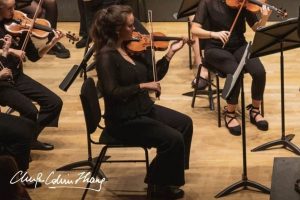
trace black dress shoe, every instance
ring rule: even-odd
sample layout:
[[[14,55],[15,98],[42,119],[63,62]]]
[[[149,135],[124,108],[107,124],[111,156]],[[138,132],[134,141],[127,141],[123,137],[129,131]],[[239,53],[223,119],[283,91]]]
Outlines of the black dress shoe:
[[[59,58],[69,58],[70,56],[70,51],[67,49],[65,47],[62,43],[58,42],[48,51],[48,54],[53,55],[54,55]]]
[[[184,191],[178,187],[176,186],[163,186],[153,185],[149,185],[149,194],[151,198],[171,199],[178,199],[183,197],[184,195]]]
[[[87,42],[87,38],[86,37],[82,37],[84,38],[80,38],[82,39],[80,40],[75,44],[76,48],[84,48],[85,47]]]
[[[52,144],[44,143],[41,142],[36,140],[37,141],[32,142],[31,146],[31,150],[47,150],[45,151],[49,150],[53,150],[54,148],[54,146]]]
[[[255,107],[251,104],[250,104],[246,107],[247,109],[248,111],[249,109],[250,121],[251,123],[255,125],[256,125],[256,126],[259,130],[266,131],[268,130],[268,122],[265,120],[256,121],[256,117],[261,114],[259,110],[260,109]]]

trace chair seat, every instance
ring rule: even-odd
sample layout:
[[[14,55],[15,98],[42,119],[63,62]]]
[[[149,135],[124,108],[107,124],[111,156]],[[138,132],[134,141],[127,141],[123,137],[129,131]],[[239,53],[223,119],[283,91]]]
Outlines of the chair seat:
[[[219,71],[214,67],[207,62],[204,58],[202,58],[203,66],[205,66],[208,70],[212,72],[218,76],[222,78],[226,78],[226,74],[223,73]]]
[[[124,142],[120,141],[121,140],[116,139],[110,135],[106,128],[104,128],[99,139],[99,143],[101,144],[110,145],[124,145]]]
[[[104,128],[99,139],[99,143],[101,144],[108,145],[118,146],[127,147],[139,147],[146,148],[150,149],[151,147],[150,146],[146,146],[134,144],[131,144],[117,139],[111,136],[106,128]]]

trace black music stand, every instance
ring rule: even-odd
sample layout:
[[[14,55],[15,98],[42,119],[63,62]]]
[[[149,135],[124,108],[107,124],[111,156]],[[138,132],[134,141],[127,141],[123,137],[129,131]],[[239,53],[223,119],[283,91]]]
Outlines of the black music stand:
[[[246,141],[246,136],[245,115],[245,108],[244,87],[243,79],[244,77],[244,71],[243,69],[249,57],[251,43],[249,43],[246,48],[238,67],[235,72],[234,75],[227,75],[227,76],[224,88],[222,93],[222,97],[226,99],[227,99],[231,92],[237,81],[241,78],[241,96],[242,118],[242,140],[243,162],[243,169],[242,180],[239,181],[229,186],[220,192],[215,196],[217,198],[225,196],[232,193],[233,192],[240,188],[243,190],[248,189],[248,187],[251,187],[260,191],[267,194],[270,194],[270,189],[256,182],[249,180],[247,176],[247,172]]]
[[[81,71],[84,75],[84,81],[87,77],[87,63],[93,54],[94,52],[94,45],[89,49],[86,48],[84,57],[79,65],[74,65],[59,86],[60,89],[66,92],[70,86],[71,86],[75,79]]]
[[[257,57],[264,56],[280,52],[280,64],[281,86],[281,100],[282,134],[280,139],[269,142],[259,146],[253,149],[252,151],[259,151],[268,149],[271,147],[281,145],[285,148],[292,151],[300,156],[300,149],[290,141],[296,136],[293,134],[285,135],[285,110],[284,87],[284,58],[283,51],[292,49],[300,47],[300,40],[297,33],[299,18],[292,18],[285,21],[266,27],[257,30],[254,39],[254,44],[252,47],[251,57]]]

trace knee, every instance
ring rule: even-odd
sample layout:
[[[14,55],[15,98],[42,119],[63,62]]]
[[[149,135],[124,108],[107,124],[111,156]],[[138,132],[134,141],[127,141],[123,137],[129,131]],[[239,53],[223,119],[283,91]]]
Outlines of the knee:
[[[60,111],[61,111],[63,104],[63,102],[61,98],[57,96],[56,101],[55,99],[54,104],[55,110]]]
[[[187,127],[193,129],[193,123],[192,118],[186,115],[185,114],[185,118],[184,122],[186,126]]]
[[[35,122],[37,119],[38,114],[38,110],[33,104],[29,109],[29,107],[24,111],[20,111],[20,114],[21,116],[31,120]]]
[[[256,70],[252,75],[253,80],[265,80],[266,78],[266,72],[264,68],[260,68]]]
[[[63,104],[63,102],[61,98],[59,96],[56,95],[52,96],[49,100],[49,104],[48,104],[52,111],[55,112],[60,112],[62,108]]]
[[[176,134],[173,134],[171,138],[170,136],[169,144],[169,148],[172,149],[178,153],[181,152],[185,151],[184,150],[184,140],[183,136],[180,132],[176,132]]]

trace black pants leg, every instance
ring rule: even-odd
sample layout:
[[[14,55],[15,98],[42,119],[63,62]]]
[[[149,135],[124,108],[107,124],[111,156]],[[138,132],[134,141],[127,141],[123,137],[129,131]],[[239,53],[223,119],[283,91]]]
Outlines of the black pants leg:
[[[77,0],[79,12],[80,14],[80,24],[79,35],[83,37],[83,38],[87,38],[88,36],[87,28],[86,23],[86,19],[84,7],[84,3],[83,0]]]
[[[5,90],[10,90],[13,92],[5,94],[5,96],[1,97],[0,103],[3,105],[7,105],[20,112],[21,116],[27,117],[30,116],[29,118],[37,122],[37,130],[34,136],[35,140],[42,130],[47,126],[57,127],[60,113],[63,105],[62,100],[54,93],[44,86],[32,79],[26,75],[21,73],[15,80],[14,88]],[[32,101],[37,102],[40,107],[38,112]]]
[[[234,74],[238,66],[247,45],[245,45],[231,52],[227,50],[218,48],[212,48],[205,50],[205,58],[209,64],[215,67],[216,69],[224,74]],[[266,73],[264,67],[258,58],[254,58],[248,60],[245,66],[245,72],[247,72],[251,75],[252,79],[252,88],[251,92],[252,94],[252,98],[256,100],[262,100],[265,86],[266,78]],[[239,79],[236,84],[232,91],[231,95],[227,101],[227,103],[232,104],[238,104],[238,98],[240,90],[241,83],[241,79]]]
[[[32,137],[36,127],[34,122],[25,118],[0,113],[0,143],[6,147],[7,151],[3,152],[6,154],[7,153],[14,157],[18,165],[19,169],[26,172],[29,166],[30,146],[32,139]]]
[[[117,124],[108,127],[108,131],[115,137],[131,144],[145,145],[145,146],[157,148],[157,156],[151,162],[147,181],[149,184],[166,185],[174,185],[181,186],[185,184],[184,175],[184,166],[186,161],[188,164],[189,155],[192,133],[192,120],[187,116],[173,110],[159,106],[155,106],[149,115],[140,117]]]

